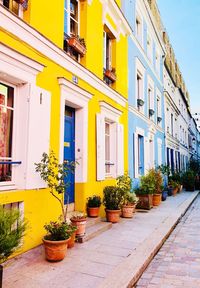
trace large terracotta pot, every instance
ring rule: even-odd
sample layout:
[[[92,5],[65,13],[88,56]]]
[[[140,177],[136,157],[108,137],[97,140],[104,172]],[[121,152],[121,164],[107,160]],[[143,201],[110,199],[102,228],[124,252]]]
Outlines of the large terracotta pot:
[[[75,219],[71,218],[71,221],[73,225],[77,227],[76,234],[78,236],[84,236],[85,232],[86,224],[86,218],[79,219]]]
[[[132,218],[133,216],[134,211],[135,213],[135,204],[131,205],[123,205],[122,208],[122,217],[127,218]]]
[[[97,207],[89,207],[87,208],[88,214],[88,216],[91,217],[98,217],[99,215],[99,209],[101,208]]]
[[[151,194],[143,194],[145,195],[141,194],[143,195],[138,194],[137,197],[138,195],[139,200],[137,204],[136,208],[150,210],[153,206],[153,195]]]
[[[159,206],[161,202],[161,196],[163,195],[159,194],[153,194],[153,206]]]
[[[108,222],[116,223],[119,222],[120,218],[120,216],[121,210],[112,210],[106,209],[106,217]]]
[[[68,248],[73,248],[75,244],[75,241],[76,231],[74,231],[68,241]]]
[[[54,262],[63,260],[65,257],[67,252],[68,240],[53,241],[47,240],[43,238],[43,240],[45,251],[45,256],[48,261],[50,261]]]

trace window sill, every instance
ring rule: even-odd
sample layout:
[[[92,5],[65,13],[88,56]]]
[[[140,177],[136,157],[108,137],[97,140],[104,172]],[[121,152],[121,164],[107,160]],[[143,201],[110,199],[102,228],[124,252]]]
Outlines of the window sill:
[[[4,191],[15,190],[17,189],[16,185],[12,184],[8,185],[9,184],[0,184],[0,191]]]

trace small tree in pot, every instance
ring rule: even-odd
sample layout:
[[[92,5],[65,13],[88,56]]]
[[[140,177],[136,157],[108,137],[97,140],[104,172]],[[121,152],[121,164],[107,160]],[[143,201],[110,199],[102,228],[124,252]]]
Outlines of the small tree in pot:
[[[153,195],[153,206],[159,206],[161,202],[163,186],[163,182],[162,175],[159,169],[156,170],[152,168],[153,169],[150,169],[149,173],[151,174],[153,179],[154,179],[155,183],[154,186],[155,184],[155,189]]]
[[[122,189],[116,186],[106,186],[103,191],[104,195],[103,199],[103,203],[105,206],[106,215],[108,223],[109,222],[115,223],[119,222],[119,218],[121,210],[120,211],[123,201],[123,197],[124,193]]]
[[[117,187],[119,187],[123,192],[123,198],[122,213],[122,217],[127,218],[132,218],[135,211],[135,206],[138,200],[138,199],[132,189],[132,180],[128,173],[126,173],[123,175],[118,177],[117,180]]]
[[[73,227],[69,228],[71,224],[67,224],[67,211],[68,205],[64,206],[64,195],[67,188],[68,184],[65,180],[69,172],[74,172],[76,162],[66,162],[60,163],[54,152],[50,150],[50,154],[44,153],[42,154],[42,158],[40,163],[35,163],[36,167],[36,172],[39,173],[41,178],[46,182],[52,196],[59,202],[61,210],[60,222],[50,222],[49,224],[45,224],[44,227],[48,233],[45,237],[44,235],[43,241],[45,248],[46,255],[46,259],[52,261],[58,261],[62,260],[65,256],[67,249],[68,241],[72,233]],[[52,233],[54,231],[60,235],[57,241]],[[60,253],[61,249],[63,253]]]
[[[153,173],[147,173],[147,175],[141,177],[140,180],[140,186],[135,192],[139,199],[137,206],[137,208],[144,209],[150,210],[153,206],[153,194],[155,191],[155,180],[153,175],[151,174]]]
[[[88,216],[91,217],[98,217],[99,213],[99,211],[101,204],[101,197],[97,195],[92,195],[94,196],[89,197],[87,203],[87,208]]]

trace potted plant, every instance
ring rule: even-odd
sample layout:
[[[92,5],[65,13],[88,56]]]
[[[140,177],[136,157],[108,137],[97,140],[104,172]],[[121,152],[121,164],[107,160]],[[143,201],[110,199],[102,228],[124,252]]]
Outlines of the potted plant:
[[[105,78],[106,77],[113,82],[117,81],[116,80],[116,69],[114,68],[110,69],[105,69],[104,74]]]
[[[153,116],[155,112],[153,109],[149,109],[149,116]]]
[[[44,227],[48,233],[43,239],[46,255],[46,259],[52,261],[58,261],[63,259],[62,257],[67,253],[61,254],[59,245],[53,245],[56,243],[49,243],[52,242],[57,242],[61,241],[62,250],[67,249],[67,242],[71,236],[70,231],[71,227],[67,223],[67,213],[68,203],[65,207],[64,202],[64,194],[68,186],[68,184],[65,180],[69,172],[74,172],[76,162],[67,162],[59,163],[58,159],[53,151],[50,151],[50,154],[44,153],[42,154],[42,158],[40,163],[35,163],[36,168],[36,172],[39,173],[41,178],[46,182],[49,189],[51,195],[59,202],[61,210],[60,222],[50,222],[50,224],[45,224]],[[56,254],[56,248],[58,251],[58,256],[53,257],[49,255],[49,246],[53,247],[54,254]],[[60,234],[58,233],[63,233],[63,237],[59,236],[55,241],[52,233],[54,232]],[[58,240],[59,237],[63,238]]]
[[[132,218],[135,211],[135,206],[138,200],[138,199],[133,191],[132,186],[132,180],[126,171],[126,173],[125,174],[118,177],[117,178],[117,187],[121,188],[123,200],[122,207],[122,217],[127,218]]]
[[[76,236],[77,226],[73,225],[74,224],[69,224],[68,231],[71,236],[70,237],[68,240],[68,246],[66,247],[70,248],[73,248],[75,244]]]
[[[162,121],[162,117],[158,116],[157,118],[157,122],[160,123]]]
[[[162,191],[162,201],[166,201],[168,195],[168,191],[167,188],[164,188]]]
[[[184,173],[183,173],[182,177],[183,181],[183,185],[187,191],[194,191],[195,189],[195,172],[193,170],[189,170],[187,171]]]
[[[79,36],[71,36],[68,40],[68,45],[74,49],[74,50],[80,54],[80,56],[84,56],[86,52],[86,46],[84,38],[80,38]]]
[[[163,187],[163,181],[161,173],[159,169],[155,170],[156,169],[152,169],[148,172],[152,175],[153,180],[154,178],[155,184],[155,189],[153,195],[153,206],[159,206],[161,202],[162,193]]]
[[[143,106],[144,104],[144,100],[139,98],[137,100],[137,106]]]
[[[172,189],[172,195],[175,196],[177,194],[179,185],[176,181],[170,180],[169,183],[169,187],[173,188]]]
[[[94,196],[89,197],[87,202],[87,206],[88,216],[91,217],[98,217],[101,204],[101,197],[96,195],[92,195]]]
[[[70,231],[71,231],[68,226],[70,226],[65,222],[54,222],[52,221],[48,224],[44,225],[44,227],[47,232],[48,233],[44,236],[43,241],[45,249],[45,255],[47,260],[50,261],[54,261],[54,262],[63,260],[67,252],[68,241],[71,235]]]
[[[122,207],[122,217],[127,218],[132,218],[133,216],[134,211],[135,213],[135,208],[138,201],[138,198],[134,192],[128,192],[124,199],[124,201]]]
[[[105,205],[106,217],[108,222],[116,223],[119,222],[121,209],[121,206],[123,202],[123,190],[116,186],[106,186],[103,191],[104,195],[103,200],[103,204]]]
[[[0,204],[0,287],[2,287],[3,273],[3,265],[1,265],[3,263],[7,260],[9,256],[13,254],[20,246],[21,241],[25,233],[25,231],[27,227],[27,222],[22,218],[18,209],[12,209],[10,210],[5,208],[1,205]]]
[[[86,224],[87,218],[85,214],[81,212],[74,212],[71,218],[70,219],[73,225],[77,227],[76,234],[77,237],[81,237],[85,235]]]
[[[139,199],[138,203],[136,207],[141,209],[145,209],[150,210],[153,206],[153,194],[155,191],[155,181],[153,176],[152,173],[148,172],[147,175],[142,176],[140,179],[140,186],[135,192]]]

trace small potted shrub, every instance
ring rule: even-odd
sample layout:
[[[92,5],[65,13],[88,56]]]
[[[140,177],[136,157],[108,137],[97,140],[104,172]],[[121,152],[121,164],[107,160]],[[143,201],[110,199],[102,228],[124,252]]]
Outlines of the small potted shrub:
[[[133,216],[134,211],[135,213],[135,208],[138,201],[138,198],[134,192],[129,192],[124,199],[124,201],[122,207],[122,217],[127,218],[132,218]]]
[[[87,203],[87,208],[88,216],[91,217],[98,217],[101,204],[101,197],[96,195],[92,195],[94,196],[89,197]]]
[[[183,181],[183,185],[187,191],[194,191],[195,189],[195,172],[193,170],[189,170],[187,171],[184,173],[183,173],[182,177]]]
[[[21,241],[25,233],[25,231],[27,227],[27,222],[23,220],[18,209],[11,209],[11,210],[3,208],[2,204],[1,206],[0,204],[0,264],[1,264],[7,260],[9,256],[13,254],[20,246]],[[0,265],[0,287],[2,287],[3,273],[3,265]]]
[[[108,222],[116,223],[119,222],[121,210],[121,208],[123,201],[123,190],[116,186],[106,186],[103,191],[104,194],[103,203],[105,205],[106,217]]]
[[[71,218],[70,219],[72,224],[77,227],[76,234],[77,237],[81,237],[85,235],[85,231],[86,227],[87,218],[85,214],[81,212],[74,212]]]
[[[126,173],[125,174],[118,177],[117,178],[117,187],[121,188],[123,200],[122,211],[122,217],[127,218],[132,218],[135,211],[135,206],[138,200],[138,199],[132,189],[132,180],[126,171]]]
[[[153,178],[154,178],[155,184],[155,189],[153,195],[153,206],[159,206],[161,202],[163,186],[163,182],[162,175],[160,171],[161,170],[158,170],[152,169],[148,172],[151,173]]]
[[[43,241],[45,249],[45,254],[46,258],[48,261],[52,261],[54,262],[63,260],[67,252],[68,241],[69,241],[71,234],[72,234],[68,224],[65,222],[55,222],[51,221],[49,224],[45,224],[44,227],[48,234],[44,236]]]
[[[70,237],[68,241],[68,248],[73,248],[75,244],[76,236],[77,227],[72,224],[70,224],[68,228],[68,231],[71,236]]]
[[[155,191],[155,184],[154,175],[153,177],[152,173],[148,172],[148,174],[140,178],[140,186],[135,192],[139,199],[138,203],[136,207],[141,209],[145,209],[150,210],[153,206],[153,194]]]
[[[172,195],[175,196],[177,194],[179,185],[176,181],[170,180],[169,183],[169,187],[172,188]]]

